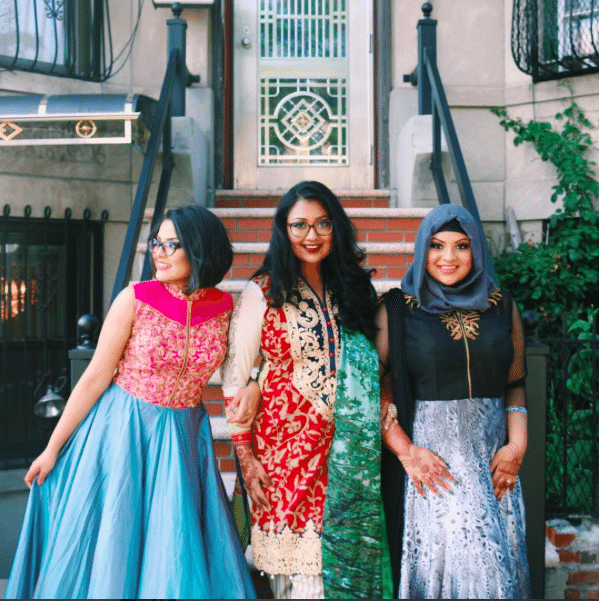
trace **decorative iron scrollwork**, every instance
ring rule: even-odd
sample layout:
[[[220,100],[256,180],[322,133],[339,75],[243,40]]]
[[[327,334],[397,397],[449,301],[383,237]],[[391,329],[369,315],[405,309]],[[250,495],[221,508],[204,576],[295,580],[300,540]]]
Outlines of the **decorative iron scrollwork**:
[[[512,53],[517,66],[522,71],[532,76],[534,81],[551,80],[584,73],[599,72],[599,0],[514,0],[511,36]]]

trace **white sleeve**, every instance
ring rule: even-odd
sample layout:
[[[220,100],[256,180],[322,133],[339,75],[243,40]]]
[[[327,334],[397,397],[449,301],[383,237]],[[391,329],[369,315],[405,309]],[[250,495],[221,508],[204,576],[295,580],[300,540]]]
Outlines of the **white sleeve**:
[[[236,392],[247,385],[250,379],[251,372],[260,349],[260,344],[265,311],[267,306],[262,290],[255,282],[249,280],[235,305],[230,324],[227,355],[222,366],[222,386],[225,399],[231,399]]]

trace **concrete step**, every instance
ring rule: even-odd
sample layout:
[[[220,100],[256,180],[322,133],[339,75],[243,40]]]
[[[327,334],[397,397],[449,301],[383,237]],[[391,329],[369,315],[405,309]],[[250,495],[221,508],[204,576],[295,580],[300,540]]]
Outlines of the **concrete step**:
[[[359,245],[366,253],[367,257],[364,266],[369,269],[376,269],[373,277],[377,291],[383,292],[396,285],[406,272],[411,261],[416,233],[423,217],[428,213],[429,209],[413,209],[354,207],[346,210],[355,227]],[[211,210],[222,220],[232,241],[235,254],[233,265],[227,276],[225,282],[233,280],[228,289],[232,291],[240,291],[238,280],[249,279],[262,263],[272,234],[272,221],[275,211],[274,207],[254,207],[250,208],[216,208]],[[139,243],[138,252],[143,253],[146,249],[146,243]],[[152,211],[147,211],[146,218],[150,219]],[[387,279],[390,283],[384,284]]]
[[[217,287],[222,290],[228,292],[234,296],[240,293],[247,283],[248,279],[234,279],[230,278],[222,281]],[[379,279],[373,278],[373,285],[378,295],[383,294],[392,288],[401,286],[401,279]]]
[[[379,295],[394,287],[399,286],[413,255],[416,231],[429,209],[400,209],[388,207],[388,191],[364,191],[337,192],[340,199],[355,227],[359,244],[367,256],[364,267],[377,269],[373,276],[373,285]],[[283,192],[237,191],[217,192],[217,207],[211,209],[223,222],[231,239],[234,251],[233,267],[218,287],[236,296],[242,291],[248,280],[262,263],[272,234],[272,220]],[[219,468],[230,489],[234,480],[235,465],[234,454],[224,412],[224,403],[218,371],[211,379],[204,391],[204,402],[210,417]],[[146,252],[146,243],[139,243],[138,252]],[[147,210],[145,216],[147,222],[151,220],[152,210]]]
[[[215,207],[221,208],[276,207],[287,190],[276,190],[272,191],[260,190],[217,190],[215,196]],[[333,190],[345,208],[356,207],[378,207],[382,208],[389,207],[390,190]]]

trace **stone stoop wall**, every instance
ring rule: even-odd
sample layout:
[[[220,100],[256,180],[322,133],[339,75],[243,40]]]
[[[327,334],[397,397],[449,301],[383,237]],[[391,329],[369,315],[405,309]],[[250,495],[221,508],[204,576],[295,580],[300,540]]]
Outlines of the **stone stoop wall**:
[[[547,543],[546,560],[545,593],[545,599],[599,599],[599,519],[588,518],[550,519],[546,524],[546,539]]]

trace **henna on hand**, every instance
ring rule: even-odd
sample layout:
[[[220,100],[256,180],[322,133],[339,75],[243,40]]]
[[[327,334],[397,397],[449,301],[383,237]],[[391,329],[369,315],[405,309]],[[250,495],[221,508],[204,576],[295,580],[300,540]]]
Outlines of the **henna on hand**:
[[[425,486],[438,496],[442,495],[439,487],[449,492],[453,490],[447,481],[456,483],[457,479],[448,471],[447,465],[444,460],[431,450],[412,444],[411,443],[406,452],[398,456],[406,472],[421,495],[426,498],[426,491]]]
[[[522,454],[515,443],[510,442],[499,449],[491,461],[490,468],[493,475],[492,479],[495,495],[499,501],[507,491],[513,492],[522,463]]]
[[[269,512],[271,508],[263,487],[271,488],[273,484],[271,479],[266,472],[260,461],[256,458],[251,444],[245,444],[234,447],[240,464],[243,479],[246,489],[252,500],[258,508]]]

